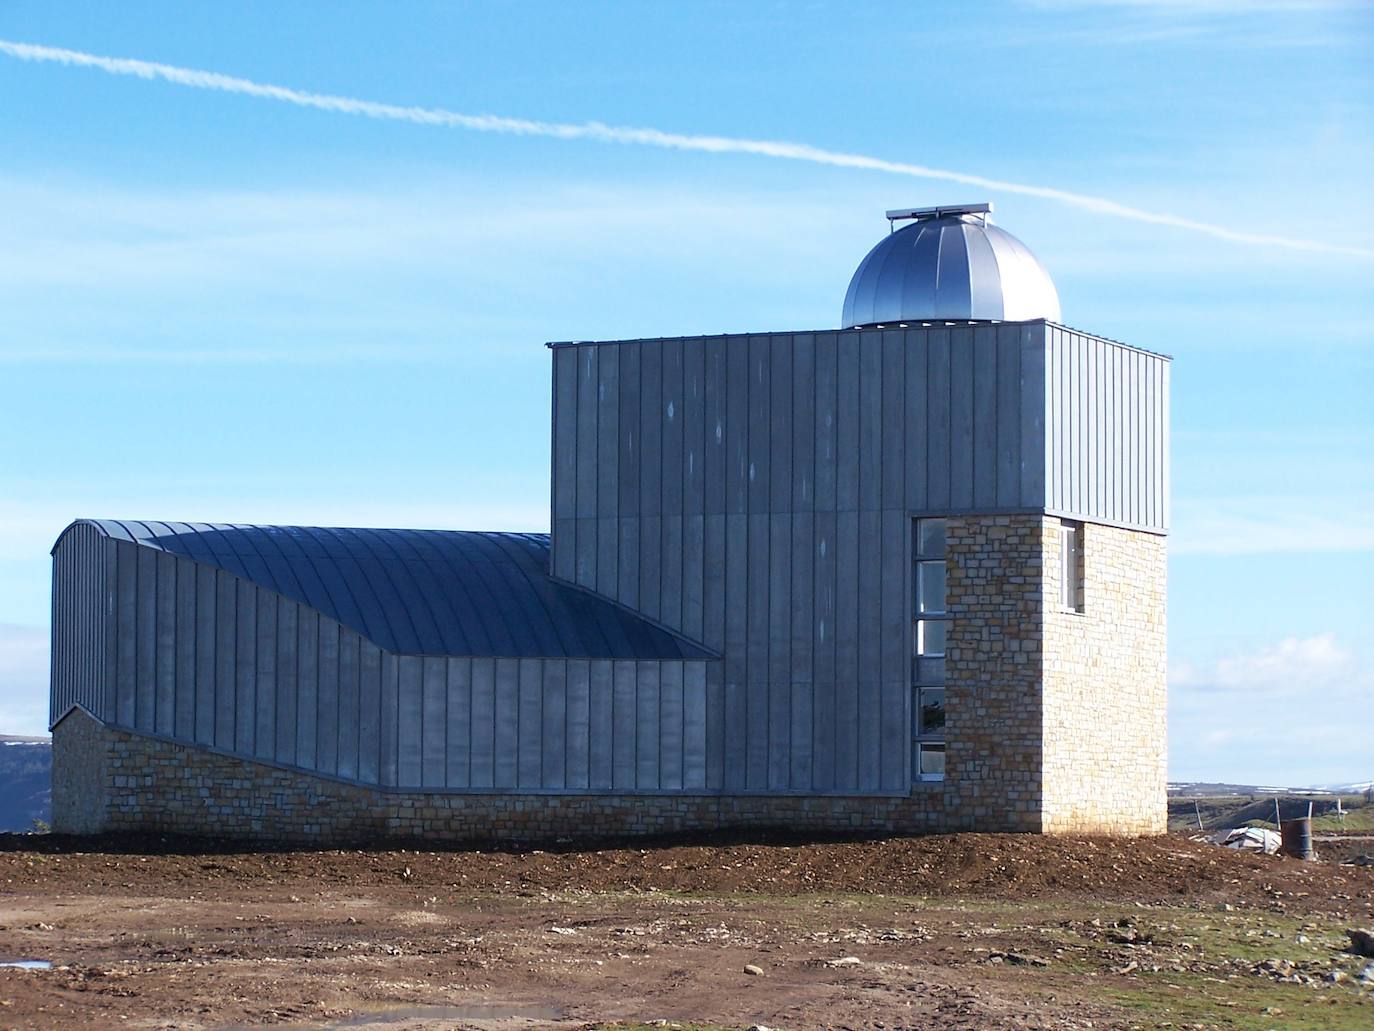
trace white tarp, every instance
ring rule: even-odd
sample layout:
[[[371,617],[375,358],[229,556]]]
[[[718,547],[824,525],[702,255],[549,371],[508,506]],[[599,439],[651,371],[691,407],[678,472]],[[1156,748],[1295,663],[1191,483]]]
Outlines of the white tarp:
[[[1224,830],[1212,836],[1211,841],[1216,844],[1244,851],[1252,851],[1270,855],[1278,853],[1281,845],[1281,835],[1277,832],[1257,827],[1243,827],[1230,830]]]

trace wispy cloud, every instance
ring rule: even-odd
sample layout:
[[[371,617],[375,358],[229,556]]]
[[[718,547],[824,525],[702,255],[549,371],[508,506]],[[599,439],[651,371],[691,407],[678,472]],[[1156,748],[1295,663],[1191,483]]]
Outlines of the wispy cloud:
[[[570,141],[579,140],[718,154],[738,154],[951,182],[996,192],[1034,197],[1110,216],[1185,230],[1241,244],[1374,258],[1374,249],[1325,241],[1246,232],[1169,213],[1144,210],[1108,198],[859,154],[828,150],[800,142],[675,133],[654,128],[614,126],[600,122],[560,123],[482,114],[477,115],[436,108],[394,105],[350,97],[310,92],[211,72],[134,59],[109,57],[54,47],[0,40],[0,52],[22,60],[96,69],[109,74],[169,82],[188,87],[255,97],[324,111],[431,126]]]
[[[1276,13],[1310,14],[1323,11],[1332,12],[1357,10],[1367,6],[1366,0],[1243,0],[1122,0],[1026,0],[1027,6],[1055,9],[1099,9],[1146,12],[1153,15],[1173,17],[1222,16],[1234,19],[1252,17],[1257,14]]]
[[[350,365],[372,363],[414,362],[429,365],[452,358],[452,349],[439,346],[390,345],[313,348],[306,349],[287,345],[269,347],[255,346],[213,348],[49,347],[0,347],[0,365],[75,365],[85,367],[106,365],[209,366],[289,366]]]
[[[1240,692],[1248,696],[1259,693],[1292,692],[1299,685],[1309,685],[1329,690],[1333,682],[1349,680],[1356,672],[1352,653],[1339,641],[1334,633],[1325,633],[1305,638],[1288,637],[1274,645],[1221,657],[1204,665],[1183,662],[1171,667],[1169,679],[1172,688],[1206,692]]]
[[[1237,650],[1206,661],[1175,663],[1169,671],[1170,779],[1299,785],[1358,781],[1374,775],[1374,761],[1366,746],[1374,736],[1374,709],[1367,704],[1374,677],[1367,660],[1332,632],[1302,637],[1294,636]]]
[[[0,178],[0,301],[12,332],[0,336],[0,365],[332,366],[390,361],[451,363],[481,354],[532,356],[526,348],[554,338],[633,336],[661,330],[664,307],[681,312],[680,329],[707,333],[759,325],[828,324],[836,315],[847,276],[880,230],[871,219],[855,220],[854,210],[882,211],[879,189],[839,197],[817,190],[717,190],[697,184],[556,182],[530,186],[448,173],[438,182],[426,178],[326,190],[288,187],[262,191],[128,188],[82,179],[40,183]],[[808,227],[780,250],[778,241],[794,223]],[[745,275],[751,290],[737,290]]]
[[[1140,0],[1023,0],[1021,5],[1036,11],[1076,17],[1075,23],[1048,26],[1037,37],[1093,45],[1199,44],[1213,47],[1288,50],[1299,48],[1359,46],[1358,37],[1349,31],[1355,19],[1368,17],[1367,0]]]
[[[492,253],[519,247],[531,255],[595,249],[643,259],[646,254],[682,254],[684,242],[707,244],[727,233],[734,240],[774,244],[779,224],[802,221],[810,231],[796,246],[822,252],[833,237],[810,243],[818,232],[853,232],[852,205],[814,192],[742,190],[724,194],[675,186],[666,197],[662,186],[607,186],[576,181],[541,185],[538,194],[457,175],[437,181],[408,181],[403,189],[130,190],[86,180],[42,184],[0,176],[0,204],[7,213],[0,227],[0,282],[41,285],[117,281],[121,290],[136,282],[192,284],[227,272],[248,273],[273,257],[287,256],[313,269],[361,261],[372,272],[402,265],[462,262],[467,273],[492,266]],[[857,227],[856,245],[869,246],[874,227]],[[267,281],[279,274],[275,268],[263,274]]]
[[[1374,551],[1374,524],[1369,517],[1374,500],[1357,495],[1343,498],[1281,498],[1265,497],[1186,499],[1175,503],[1173,529],[1170,540],[1170,553],[1184,556]]]

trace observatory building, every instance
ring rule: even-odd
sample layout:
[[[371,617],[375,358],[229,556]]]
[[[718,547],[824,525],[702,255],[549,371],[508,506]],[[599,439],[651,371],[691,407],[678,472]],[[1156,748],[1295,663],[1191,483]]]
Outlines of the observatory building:
[[[1165,547],[1168,522],[1168,358],[1063,327],[1055,286],[1029,249],[990,221],[987,204],[889,212],[890,230],[853,273],[838,330],[552,344],[553,461],[551,535],[77,520],[54,545],[52,712],[55,830],[149,830],[311,841],[375,838],[520,839],[767,827],[819,832],[1015,831],[1136,835],[1165,831]]]

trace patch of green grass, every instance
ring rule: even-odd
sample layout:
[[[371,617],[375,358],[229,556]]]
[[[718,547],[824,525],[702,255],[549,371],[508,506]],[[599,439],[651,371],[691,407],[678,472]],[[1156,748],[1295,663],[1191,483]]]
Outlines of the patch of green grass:
[[[1143,1027],[1200,1025],[1210,1028],[1262,1029],[1275,1028],[1332,1028],[1342,1031],[1374,1026],[1374,995],[1352,981],[1362,962],[1341,951],[1343,939],[1298,917],[1266,912],[1213,913],[1191,909],[1160,909],[1131,915],[1132,930],[1155,941],[1141,949],[1111,944],[1108,913],[1100,913],[1101,934],[1080,924],[1057,928],[1051,935],[1073,952],[1058,958],[1055,966],[1084,975],[1095,975],[1092,998],[1125,1010],[1125,1019]],[[1251,970],[1268,959],[1288,961],[1308,976],[1319,979],[1317,984],[1285,983]],[[1140,965],[1130,976],[1112,976],[1109,971],[1132,958]],[[1343,982],[1332,986],[1321,979],[1334,968],[1347,974]]]
[[[1202,1024],[1206,1026],[1259,1031],[1275,1028],[1319,1028],[1334,1031],[1364,1031],[1374,1022],[1374,1001],[1349,988],[1324,988],[1259,981],[1251,982],[1231,980],[1218,984],[1217,979],[1198,974],[1169,972],[1139,976],[1128,986],[1103,984],[1100,1000],[1120,1007],[1149,1026]]]
[[[1374,806],[1366,806],[1347,812],[1344,821],[1334,813],[1313,818],[1312,829],[1319,832],[1361,832],[1374,831]]]

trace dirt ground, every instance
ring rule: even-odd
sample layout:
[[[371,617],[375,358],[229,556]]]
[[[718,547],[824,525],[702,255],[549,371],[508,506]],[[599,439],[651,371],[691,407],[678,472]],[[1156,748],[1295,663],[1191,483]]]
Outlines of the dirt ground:
[[[1249,856],[1173,836],[1133,843],[986,834],[824,843],[711,841],[588,850],[259,852],[158,838],[84,840],[0,834],[0,960],[47,960],[51,969],[0,968],[0,1028],[385,1028],[390,1029],[643,1027],[895,1028],[1374,1027],[1374,984],[1359,979],[1371,961],[1347,952],[1347,927],[1374,927],[1374,868]]]

